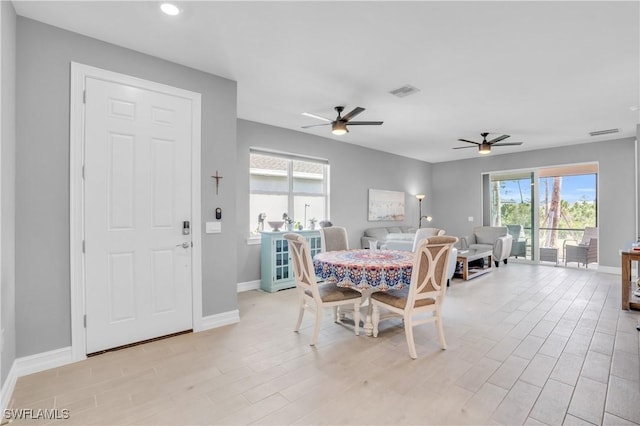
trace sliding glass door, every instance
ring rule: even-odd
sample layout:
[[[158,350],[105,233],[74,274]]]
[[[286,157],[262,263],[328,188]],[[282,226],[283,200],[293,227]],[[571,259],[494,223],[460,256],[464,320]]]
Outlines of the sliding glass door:
[[[490,219],[488,225],[493,226],[506,226],[513,238],[511,257],[521,259],[527,259],[531,260],[534,247],[532,235],[534,219],[534,172],[523,172],[490,174]]]
[[[565,263],[567,250],[567,245],[578,245],[582,240],[586,229],[597,227],[597,164],[580,165],[539,169],[539,221],[540,261]]]
[[[511,172],[499,172],[485,175],[484,189],[489,193],[485,198],[484,224],[492,226],[506,226],[513,237],[512,258],[564,264],[568,245],[584,243],[585,230],[597,233],[597,181],[598,165],[594,163]]]

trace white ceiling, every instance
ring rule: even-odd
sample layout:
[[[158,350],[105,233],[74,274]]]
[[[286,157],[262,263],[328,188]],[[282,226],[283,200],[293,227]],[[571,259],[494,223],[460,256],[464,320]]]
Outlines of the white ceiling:
[[[629,108],[639,105],[640,55],[640,3],[636,1],[539,2],[325,1],[274,2],[216,1],[178,2],[184,13],[173,19],[158,12],[158,2],[34,1],[13,1],[17,14],[36,20],[238,81],[238,117],[339,140],[430,162],[438,162],[477,156],[477,149],[453,150],[459,138],[479,140],[482,131],[513,136],[504,142],[523,141],[523,146],[493,148],[492,155],[616,138],[635,136],[640,113]],[[321,122],[301,115],[305,111],[333,119],[335,105],[346,105],[346,112],[359,105],[367,109],[356,120],[384,120],[383,126],[354,126],[346,136],[332,136],[329,125],[303,130],[301,126]],[[420,89],[419,93],[402,99],[387,93],[407,83]],[[619,127],[619,134],[591,138],[588,132]]]

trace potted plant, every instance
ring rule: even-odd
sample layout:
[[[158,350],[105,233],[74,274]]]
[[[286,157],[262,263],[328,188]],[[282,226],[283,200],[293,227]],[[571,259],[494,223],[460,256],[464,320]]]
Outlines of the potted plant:
[[[288,231],[293,231],[294,229],[294,220],[288,216],[287,212],[283,213],[282,218],[285,222],[286,227]]]
[[[310,218],[312,219],[309,219],[310,229],[313,230],[315,229],[317,221],[318,220],[314,218]]]

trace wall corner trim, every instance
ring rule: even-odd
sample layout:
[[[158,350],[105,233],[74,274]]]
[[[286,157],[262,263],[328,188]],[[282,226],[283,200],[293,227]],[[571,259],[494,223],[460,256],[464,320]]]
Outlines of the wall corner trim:
[[[66,347],[58,349],[28,356],[15,359],[9,372],[2,386],[0,400],[0,410],[3,411],[8,408],[18,378],[27,375],[69,364],[73,362],[72,347]]]
[[[205,331],[211,329],[220,327],[240,322],[239,310],[237,309],[235,310],[226,312],[209,316],[203,317],[200,323],[200,328],[197,330],[193,330],[196,332]]]
[[[255,280],[251,281],[243,282],[237,284],[237,291],[238,293],[252,290],[258,290],[260,287],[261,281],[259,280]]]
[[[10,370],[4,382],[0,391],[0,409],[3,413],[9,406],[14,389],[17,382],[18,376],[16,372],[16,364],[14,360]]]

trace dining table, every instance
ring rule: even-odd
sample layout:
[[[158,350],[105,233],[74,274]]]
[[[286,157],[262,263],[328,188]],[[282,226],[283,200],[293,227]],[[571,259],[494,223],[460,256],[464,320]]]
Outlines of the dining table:
[[[414,258],[414,252],[395,250],[381,250],[357,249],[348,250],[320,252],[314,256],[313,261],[316,276],[327,282],[335,282],[338,286],[352,288],[361,292],[363,296],[363,306],[368,306],[364,325],[365,334],[371,337],[373,328],[369,299],[371,294],[376,291],[386,291],[392,289],[402,289],[410,285]]]

